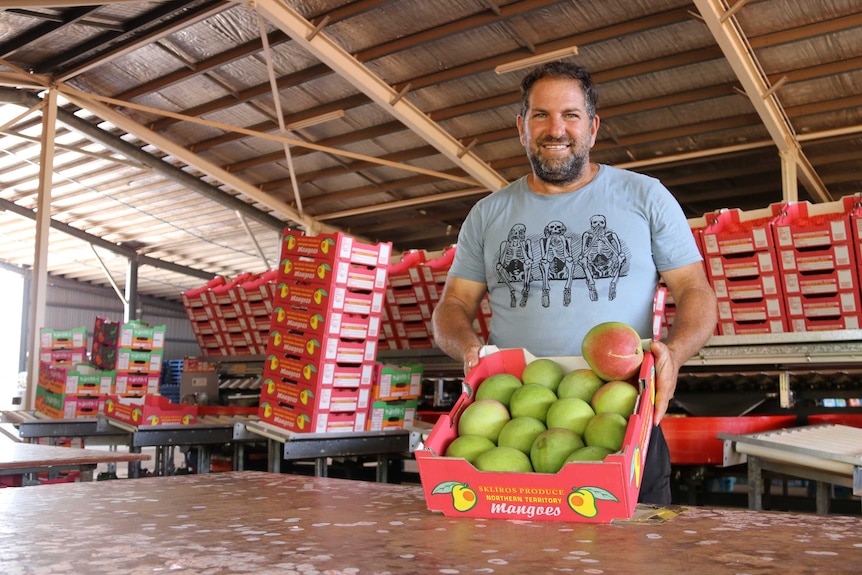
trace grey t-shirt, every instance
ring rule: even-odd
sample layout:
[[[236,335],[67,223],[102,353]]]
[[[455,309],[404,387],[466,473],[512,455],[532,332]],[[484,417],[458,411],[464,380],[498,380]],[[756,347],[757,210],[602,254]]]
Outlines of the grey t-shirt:
[[[652,306],[659,272],[677,268],[702,260],[687,221],[677,201],[657,179],[600,164],[598,175],[586,187],[564,195],[540,195],[531,191],[524,177],[480,200],[469,213],[460,232],[455,256],[449,275],[488,284],[492,314],[489,342],[502,348],[525,348],[536,356],[581,355],[581,343],[587,330],[602,321],[622,321],[636,328],[644,339],[652,335]]]

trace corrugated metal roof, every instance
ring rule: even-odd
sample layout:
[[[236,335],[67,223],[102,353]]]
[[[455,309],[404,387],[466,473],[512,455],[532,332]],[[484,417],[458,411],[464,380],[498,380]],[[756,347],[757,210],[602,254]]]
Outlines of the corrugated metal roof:
[[[756,209],[784,199],[776,129],[743,90],[747,82],[762,82],[786,119],[786,133],[815,174],[801,180],[798,199],[819,201],[862,192],[862,8],[856,0],[693,0],[512,0],[378,0],[105,2],[0,2],[0,150],[0,261],[19,267],[33,266],[42,123],[41,93],[55,85],[60,97],[52,186],[49,272],[106,286],[106,270],[122,285],[129,256],[139,260],[139,293],[173,300],[212,276],[264,271],[276,265],[281,229],[322,224],[376,241],[393,241],[396,250],[439,249],[452,243],[471,204],[492,190],[481,180],[513,181],[530,169],[515,129],[521,72],[495,74],[497,64],[577,45],[573,60],[590,67],[599,86],[601,127],[592,159],[661,177],[692,218],[720,208]],[[279,140],[279,109],[285,126],[341,110],[340,118],[290,130]],[[394,101],[406,103],[422,115],[405,124]],[[726,37],[740,37],[744,56],[726,54]],[[446,146],[457,146],[478,164],[461,162]],[[740,61],[749,58],[751,75],[740,74]],[[377,99],[375,90],[388,90],[388,102]],[[278,85],[278,104],[273,98],[272,81]]]

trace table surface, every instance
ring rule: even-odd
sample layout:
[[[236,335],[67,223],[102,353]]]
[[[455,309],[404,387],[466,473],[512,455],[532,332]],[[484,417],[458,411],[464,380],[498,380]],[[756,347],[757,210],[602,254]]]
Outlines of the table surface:
[[[112,463],[149,460],[151,456],[147,454],[91,449],[64,447],[6,441],[1,441],[0,446],[0,470],[12,470],[26,468]]]
[[[790,573],[858,574],[862,558],[862,520],[857,516],[831,516],[692,507],[664,522],[597,524],[457,518],[427,511],[421,487],[249,471],[0,489],[0,561],[4,575],[130,574],[183,573],[199,575],[256,574],[332,574],[336,575],[585,573],[589,574],[704,573],[723,575]]]

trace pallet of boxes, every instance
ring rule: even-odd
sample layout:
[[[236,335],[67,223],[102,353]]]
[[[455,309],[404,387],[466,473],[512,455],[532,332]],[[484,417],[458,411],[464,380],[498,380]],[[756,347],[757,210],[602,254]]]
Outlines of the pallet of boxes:
[[[286,230],[283,235],[270,324],[270,335],[266,350],[258,414],[261,421],[292,432],[364,431],[369,409],[391,247],[390,243],[364,244],[343,233],[306,236],[292,230]]]
[[[105,400],[104,413],[109,419],[134,427],[145,425],[186,424],[196,422],[196,406],[174,404],[166,397],[158,395],[164,350],[166,326],[151,326],[139,321],[120,323],[97,317],[95,324],[91,356],[92,363],[102,369],[110,369],[115,371],[113,391]]]

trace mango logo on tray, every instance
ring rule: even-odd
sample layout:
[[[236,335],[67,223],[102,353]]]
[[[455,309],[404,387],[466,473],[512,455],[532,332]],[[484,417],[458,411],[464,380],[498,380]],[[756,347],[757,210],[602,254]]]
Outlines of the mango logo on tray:
[[[303,389],[299,394],[299,398],[300,402],[304,405],[308,405],[310,399],[314,399],[314,393],[307,389]]]
[[[278,293],[281,298],[287,298],[290,293],[290,285],[286,282],[282,282],[278,284],[277,289]]]
[[[311,421],[309,416],[305,414],[301,414],[296,417],[296,425],[299,430],[303,430]]]
[[[460,512],[465,512],[475,507],[478,501],[478,497],[475,491],[465,483],[454,481],[445,481],[434,487],[431,494],[451,494],[452,498],[452,505],[454,509]]]
[[[267,402],[265,402],[259,406],[261,407],[263,411],[263,415],[265,418],[269,418],[272,416],[273,408],[271,404]]]
[[[617,497],[610,492],[600,487],[588,486],[575,488],[567,497],[567,502],[570,508],[577,514],[587,518],[592,518],[597,516],[599,511],[597,501],[619,501]]]
[[[155,415],[150,415],[147,419],[147,423],[154,426],[159,425],[160,421],[160,419],[157,415],[153,414]]]
[[[330,247],[335,246],[335,241],[331,238],[326,238],[321,241],[320,245],[321,253],[328,254]]]
[[[293,262],[289,259],[285,259],[282,263],[283,274],[284,273],[288,275],[291,274],[293,267]]]
[[[285,236],[284,240],[286,244],[286,249],[291,250],[295,249],[297,242],[297,238],[293,235],[289,235]]]

